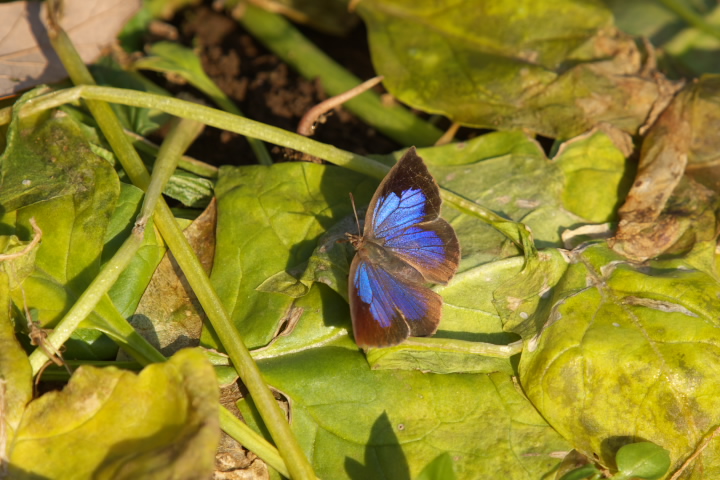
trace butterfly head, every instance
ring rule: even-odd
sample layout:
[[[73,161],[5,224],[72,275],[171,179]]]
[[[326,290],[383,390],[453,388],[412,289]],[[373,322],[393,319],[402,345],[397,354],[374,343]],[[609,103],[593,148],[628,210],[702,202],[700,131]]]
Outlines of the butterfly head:
[[[353,210],[355,217],[358,230],[358,235],[346,233],[348,240],[353,246],[356,250],[360,249],[364,245],[364,240],[360,223],[356,207],[354,200],[354,197],[350,191],[349,193]]]
[[[364,244],[364,237],[361,235],[357,235],[349,233],[344,234],[348,240],[353,246],[356,250],[361,249]]]

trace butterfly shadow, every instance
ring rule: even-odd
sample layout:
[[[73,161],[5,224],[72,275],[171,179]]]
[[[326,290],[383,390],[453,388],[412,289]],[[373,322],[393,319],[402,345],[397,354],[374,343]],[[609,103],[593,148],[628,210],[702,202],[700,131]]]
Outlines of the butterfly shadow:
[[[365,449],[364,465],[351,457],[346,457],[345,464],[345,469],[349,478],[353,480],[368,480],[380,478],[391,478],[395,480],[411,480],[410,472],[408,463],[397,436],[386,412],[383,412],[373,424]]]

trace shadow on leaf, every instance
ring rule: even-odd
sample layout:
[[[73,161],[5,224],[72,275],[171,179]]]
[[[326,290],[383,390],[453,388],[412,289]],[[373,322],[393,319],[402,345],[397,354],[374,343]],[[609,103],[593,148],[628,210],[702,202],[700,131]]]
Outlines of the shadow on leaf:
[[[365,450],[364,465],[351,458],[346,458],[345,467],[349,479],[356,480],[376,479],[381,472],[385,478],[392,478],[396,480],[411,480],[408,463],[388,416],[384,411],[374,423]]]

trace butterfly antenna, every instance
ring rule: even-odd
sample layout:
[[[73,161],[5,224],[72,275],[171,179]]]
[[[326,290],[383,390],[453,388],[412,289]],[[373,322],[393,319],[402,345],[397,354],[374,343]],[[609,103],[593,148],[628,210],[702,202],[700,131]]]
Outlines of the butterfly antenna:
[[[355,204],[353,194],[349,191],[349,195],[351,199],[351,202],[355,217],[358,229],[358,236],[362,236],[362,232],[360,226],[359,220]]]

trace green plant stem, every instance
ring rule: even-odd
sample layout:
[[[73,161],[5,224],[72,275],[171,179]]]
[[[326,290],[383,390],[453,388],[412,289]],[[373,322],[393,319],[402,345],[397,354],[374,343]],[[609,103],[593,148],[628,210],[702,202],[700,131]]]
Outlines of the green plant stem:
[[[521,341],[514,342],[507,345],[498,345],[480,342],[430,337],[425,338],[417,337],[410,337],[401,344],[402,347],[417,347],[422,350],[428,350],[477,355],[498,358],[508,358],[521,352],[523,346]]]
[[[126,240],[110,261],[105,264],[99,273],[54,329],[47,337],[47,341],[57,348],[64,344],[82,321],[90,314],[127,266],[144,241],[142,232],[133,232],[130,237]],[[47,355],[41,348],[37,348],[29,357],[32,369],[33,375],[37,374],[48,359]]]
[[[213,179],[217,178],[218,168],[186,155],[182,155],[177,167],[202,177]],[[147,153],[153,157],[157,157],[159,151],[159,147],[142,136],[130,131],[125,130],[125,134],[129,137],[134,147],[142,153]]]
[[[165,140],[162,144],[153,168],[151,180],[146,192],[140,216],[136,223],[136,227],[144,228],[148,221],[155,211],[155,207],[168,181],[175,170],[182,155],[202,131],[204,127],[201,123],[192,120],[174,118],[171,128]]]
[[[267,142],[291,148],[326,160],[349,169],[381,180],[387,173],[388,167],[372,159],[341,150],[337,148],[285,130],[190,102],[149,93],[107,87],[89,86],[77,86],[72,88],[49,93],[30,100],[20,109],[19,114],[27,116],[82,99],[89,101],[95,100],[132,106],[156,109],[172,115],[192,119],[210,126],[244,135],[261,139]],[[441,188],[441,197],[457,210],[487,222],[521,247],[525,243],[522,238],[526,233],[518,229],[524,227],[450,191]],[[0,110],[0,125],[9,123],[12,113],[10,108]]]
[[[183,235],[166,203],[162,199],[158,203],[155,219],[156,224],[191,287],[254,401],[289,470],[291,477],[295,479],[315,479],[313,470],[292,432],[283,412],[265,383],[257,366],[252,359],[239,334],[235,329],[194,252]],[[109,143],[115,152],[124,169],[135,185],[145,190],[149,183],[149,176],[140,158],[126,137],[118,120],[108,103],[95,100],[86,100],[87,105]],[[94,80],[67,36],[57,25],[51,25],[49,33],[54,48],[75,84],[94,84]]]
[[[325,91],[332,96],[338,95],[351,89],[361,83],[360,79],[350,73],[309,41],[281,15],[271,13],[249,4],[245,3],[235,11],[242,26],[267,47],[295,69],[305,78],[311,80],[319,78]],[[427,146],[432,145],[441,137],[443,132],[414,115],[400,105],[385,106],[379,95],[373,92],[366,92],[347,102],[344,106],[366,123],[402,145]]]
[[[159,110],[172,115],[197,121],[209,126],[260,139],[267,142],[301,151],[326,160],[338,165],[375,178],[382,179],[388,171],[388,167],[379,162],[337,148],[285,130],[205,106],[177,99],[149,93],[117,88],[83,85],[54,92],[31,99],[18,112],[23,116],[34,114],[82,99],[88,102],[99,101]],[[12,113],[10,108],[0,110],[0,125],[9,123]]]
[[[88,101],[95,100],[132,106],[156,109],[172,115],[192,119],[210,126],[247,136],[258,138],[270,143],[287,147],[321,158],[348,169],[379,179],[384,178],[389,168],[381,163],[366,157],[360,156],[285,130],[190,102],[149,93],[107,87],[89,86],[77,86],[72,88],[49,93],[30,100],[20,109],[19,114],[27,116],[82,99]],[[505,235],[521,247],[525,244],[522,237],[527,233],[522,225],[502,217],[487,209],[448,190],[441,189],[441,197],[459,211],[483,220]],[[0,125],[9,123],[11,116],[11,108],[0,109]]]
[[[285,463],[275,447],[237,418],[225,408],[221,406],[220,413],[220,421],[223,426],[223,430],[235,439],[240,439],[243,446],[257,455],[264,461],[282,475],[290,478],[290,474]]]
[[[523,237],[530,234],[526,226],[500,216],[490,210],[447,190],[441,188],[441,197],[459,211],[483,220],[501,233],[508,237],[518,246],[524,250],[527,240]]]
[[[691,26],[702,32],[714,37],[720,40],[720,29],[710,24],[700,15],[687,6],[687,4],[678,0],[659,0],[657,1],[681,18]]]

